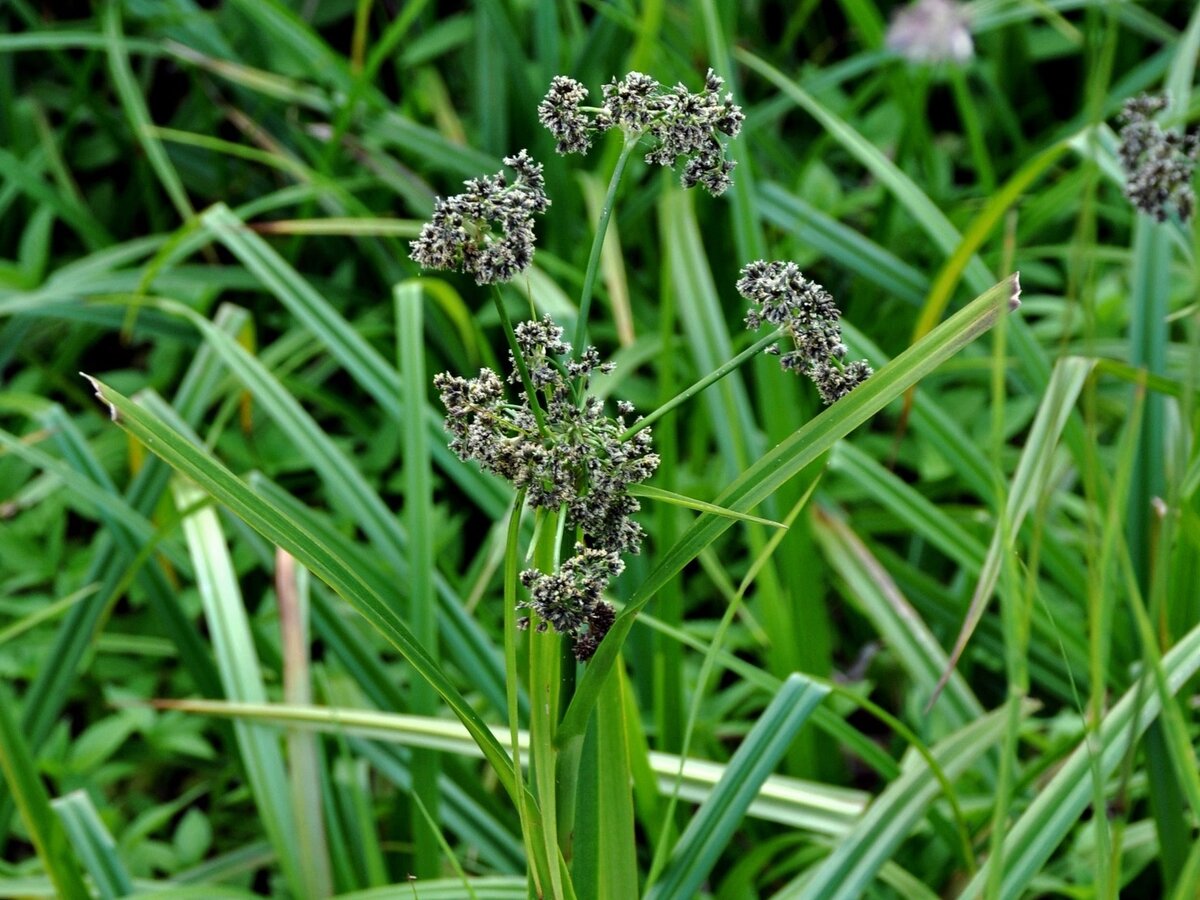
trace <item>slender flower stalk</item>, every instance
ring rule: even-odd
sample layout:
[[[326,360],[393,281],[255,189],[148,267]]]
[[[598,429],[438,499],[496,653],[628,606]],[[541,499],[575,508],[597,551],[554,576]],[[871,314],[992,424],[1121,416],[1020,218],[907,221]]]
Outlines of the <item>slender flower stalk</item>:
[[[492,292],[494,305],[496,309],[510,348],[511,355],[540,434],[545,436],[547,432],[546,418],[537,393],[531,378],[525,358],[521,352],[514,329],[498,287],[494,287]]]
[[[587,325],[597,272],[608,227],[615,204],[617,192],[629,158],[637,143],[637,138],[627,136],[612,173],[598,221],[589,256],[580,297],[574,340],[577,354],[584,347],[587,337]]]
[[[760,338],[745,349],[709,374],[680,392],[649,414],[639,419],[621,434],[621,440],[627,440],[651,425],[659,419],[719,381],[777,341],[785,335],[784,329],[780,328]]]

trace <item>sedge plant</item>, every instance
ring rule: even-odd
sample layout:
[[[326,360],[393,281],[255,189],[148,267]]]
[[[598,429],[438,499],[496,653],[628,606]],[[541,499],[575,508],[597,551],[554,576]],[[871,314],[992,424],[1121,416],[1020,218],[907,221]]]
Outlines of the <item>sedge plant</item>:
[[[235,474],[191,435],[201,403],[180,401],[185,417],[152,396],[131,400],[106,382],[90,379],[115,424],[277,548],[271,556],[309,571],[370,624],[408,663],[422,690],[413,693],[411,709],[427,716],[444,704],[518,813],[531,897],[694,895],[800,729],[815,719],[842,737],[856,738],[822,703],[838,686],[805,673],[759,683],[773,698],[679,834],[668,814],[653,821],[654,848],[642,848],[634,825],[637,714],[628,696],[622,656],[634,622],[660,590],[737,522],[781,527],[754,514],[839,442],[1015,308],[1019,289],[1014,275],[982,293],[958,313],[875,373],[866,359],[854,359],[843,339],[839,308],[792,260],[741,259],[740,277],[728,292],[746,300],[744,348],[655,408],[641,411],[599,389],[614,364],[589,340],[589,321],[607,231],[623,196],[631,160],[678,169],[683,190],[698,187],[719,198],[738,176],[728,150],[740,138],[744,115],[713,70],[698,92],[633,72],[602,87],[600,104],[573,78],[554,77],[537,114],[566,156],[586,153],[609,132],[618,144],[570,325],[534,310],[514,317],[512,301],[534,261],[539,217],[551,206],[541,165],[525,149],[504,158],[505,170],[468,181],[463,192],[438,200],[411,247],[411,257],[426,269],[462,271],[490,296],[507,345],[507,364],[440,374],[432,381],[444,407],[450,453],[507,484],[509,517],[503,532],[504,703],[507,741],[459,688],[438,656],[432,619],[402,616],[390,599],[389,573],[403,577],[403,564],[381,573],[361,549],[274,485]],[[423,567],[416,578],[425,593],[445,590],[436,570],[429,571],[434,547],[424,541],[408,541],[344,451],[247,347],[241,311],[222,310],[215,322],[187,305],[153,295],[147,286],[199,226],[250,269],[282,290],[299,317],[318,315],[334,353],[390,415],[401,419],[398,389],[413,403],[420,390],[419,367],[405,367],[405,383],[378,364],[374,349],[340,319],[329,316],[319,294],[221,203],[201,215],[154,256],[127,309],[179,318],[200,332],[213,358],[229,369],[296,446],[309,446],[321,478],[361,516],[367,540],[390,560]],[[740,472],[710,501],[677,494],[653,484],[662,459],[655,453],[654,425],[761,354],[776,354],[784,371],[805,375],[826,408]],[[254,793],[292,894],[323,894],[347,877],[345,858],[328,866],[289,847],[321,848],[324,830],[292,810],[323,810],[318,788],[303,773],[321,769],[320,755],[305,741],[291,741],[291,792],[274,742],[260,731],[237,729],[255,766]],[[229,649],[253,645],[219,519],[191,486],[178,487],[191,564],[205,574],[202,587],[210,628],[220,634],[217,670],[202,684],[205,693],[218,693],[258,668],[249,653]],[[429,784],[453,771],[415,755],[407,769],[420,854],[445,852]],[[675,541],[646,550],[640,515],[642,501],[682,506],[699,514]],[[286,596],[288,665],[294,668],[305,637],[293,618],[308,606],[307,580],[279,575]],[[336,768],[338,799],[361,819],[367,796],[362,772],[345,757]],[[403,306],[420,301],[420,283],[400,286],[402,353],[418,357],[421,316]],[[961,768],[969,757],[921,747],[925,790],[946,789],[950,763]],[[330,594],[312,591],[314,616],[353,655],[354,635],[342,629]],[[39,848],[57,846],[53,828],[38,830],[45,805],[35,790],[19,796]],[[361,657],[376,704],[399,706],[403,698]],[[856,748],[883,772],[894,774],[894,763],[858,737]],[[377,845],[361,849],[370,881],[384,872]],[[243,707],[262,705],[262,683],[254,691],[223,691]],[[414,505],[430,481],[415,464],[407,473]],[[142,512],[118,505],[115,513],[140,538]],[[646,557],[635,578],[616,579],[639,551]],[[899,729],[904,726],[861,698],[846,697]],[[678,792],[688,760],[667,761]],[[406,510],[414,533],[428,522],[415,505]],[[427,453],[422,435],[408,434],[406,452]],[[11,450],[44,466],[44,457],[17,442]],[[29,754],[10,754],[24,784]],[[307,696],[293,681],[286,695],[302,707]],[[770,541],[753,570],[760,570],[779,541]],[[377,764],[403,770],[405,761],[385,756]],[[719,638],[709,648],[710,660],[725,658]],[[420,871],[438,871],[438,860],[417,860]],[[978,735],[990,737],[995,722],[979,724]],[[48,723],[54,712],[30,707]]]
[[[508,481],[515,491],[505,553],[505,636],[510,715],[515,715],[517,684],[523,684],[532,699],[529,728],[532,791],[519,800],[527,851],[532,855],[531,888],[541,896],[575,896],[573,859],[595,860],[598,850],[574,846],[576,833],[597,834],[578,820],[596,813],[578,806],[582,733],[564,735],[563,716],[588,699],[573,692],[577,677],[604,670],[587,666],[607,639],[610,653],[619,653],[620,633],[609,637],[616,615],[604,592],[625,567],[623,556],[640,552],[644,534],[635,517],[642,505],[632,490],[652,478],[661,461],[653,451],[651,421],[692,398],[759,352],[779,354],[782,368],[807,375],[826,404],[838,403],[872,376],[867,360],[847,361],[838,308],[830,294],[789,261],[751,261],[743,267],[736,291],[752,303],[745,317],[749,330],[770,329],[752,346],[645,417],[634,418],[634,405],[618,400],[614,416],[591,390],[593,380],[614,371],[595,346],[584,344],[597,267],[631,152],[645,146],[645,163],[671,167],[683,158],[682,187],[701,186],[716,197],[732,185],[733,164],[723,143],[738,136],[744,116],[711,68],[698,94],[681,84],[669,89],[635,71],[604,86],[601,106],[587,106],[587,89],[572,78],[556,76],[538,109],[540,121],[554,134],[559,154],[585,154],[598,134],[612,130],[620,134],[621,146],[596,228],[580,295],[573,343],[564,340],[564,329],[548,315],[513,325],[499,287],[530,267],[535,251],[535,217],[550,206],[541,167],[525,150],[504,159],[514,177],[503,172],[467,181],[464,193],[437,200],[433,215],[412,245],[411,257],[425,268],[460,270],[489,287],[508,342],[508,375],[484,367],[473,379],[444,372],[435,378],[455,454]],[[525,510],[533,513],[532,538],[526,548],[518,524]],[[513,776],[521,783],[520,751],[512,721]],[[637,886],[632,871],[607,882]],[[514,627],[528,634],[528,643],[518,652]],[[636,860],[633,848],[625,848],[616,859]],[[715,508],[712,515],[734,517],[737,512]],[[672,497],[685,505],[699,506],[700,500]],[[616,789],[629,793],[628,777]],[[518,573],[521,558],[533,563]],[[633,840],[629,830],[615,840]]]
[[[504,654],[508,738],[506,747],[386,598],[387,586],[354,562],[353,551],[268,493],[254,491],[153,408],[143,408],[98,379],[91,382],[114,422],[324,582],[380,632],[457,716],[519,814],[531,897],[688,896],[697,890],[793,738],[836,686],[800,673],[772,685],[773,699],[681,835],[662,824],[650,883],[639,883],[639,847],[633,812],[630,715],[620,654],[634,621],[659,590],[739,520],[771,525],[752,511],[854,430],[981,334],[1019,301],[1016,275],[998,283],[876,373],[865,360],[851,360],[841,336],[840,313],[830,294],[787,261],[748,261],[735,288],[748,302],[746,326],[767,329],[742,351],[641,418],[626,401],[610,413],[594,386],[613,369],[596,347],[584,343],[596,268],[630,153],[645,144],[647,163],[669,165],[683,157],[682,182],[719,195],[730,185],[733,166],[723,147],[740,132],[741,112],[711,71],[701,92],[666,88],[636,72],[605,86],[603,106],[586,108],[581,87],[557,78],[539,111],[565,151],[584,151],[596,133],[617,129],[622,140],[582,284],[574,341],[547,315],[513,324],[502,289],[534,261],[536,217],[550,206],[540,165],[525,150],[504,159],[510,171],[471,179],[461,194],[441,199],[410,249],[423,267],[462,270],[490,292],[508,345],[507,372],[484,367],[473,378],[445,372],[433,379],[444,405],[452,453],[511,484],[512,496],[503,556]],[[651,425],[763,352],[778,353],[783,369],[811,378],[827,408],[744,470],[712,503],[647,485],[658,467]],[[643,542],[637,515],[644,497],[696,510],[700,515],[672,545],[655,552],[649,571],[626,597],[612,597],[609,584]],[[299,404],[274,389],[255,361],[203,319],[164,300],[153,304],[195,320],[226,360],[286,414],[279,419],[299,436],[316,434]],[[230,246],[265,265],[278,266],[267,247],[229,231]],[[348,470],[328,441],[321,455],[329,479],[346,481]],[[934,784],[948,785],[939,758],[923,748]],[[223,230],[229,213],[215,209],[204,217]],[[345,485],[373,509],[377,503],[350,479]],[[522,727],[522,696],[528,696],[527,739]],[[420,802],[422,820],[433,825],[426,803]],[[392,541],[384,524],[379,539]]]

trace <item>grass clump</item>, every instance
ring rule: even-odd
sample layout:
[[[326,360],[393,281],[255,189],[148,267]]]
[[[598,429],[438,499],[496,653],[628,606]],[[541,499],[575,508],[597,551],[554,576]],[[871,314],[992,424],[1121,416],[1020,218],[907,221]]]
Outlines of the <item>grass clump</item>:
[[[1200,880],[1195,678],[1200,667],[1197,555],[1195,102],[1200,16],[1189,4],[807,4],[750,11],[714,3],[600,4],[255,2],[38,6],[20,0],[0,8],[0,765],[0,895],[651,897],[1195,896]]]

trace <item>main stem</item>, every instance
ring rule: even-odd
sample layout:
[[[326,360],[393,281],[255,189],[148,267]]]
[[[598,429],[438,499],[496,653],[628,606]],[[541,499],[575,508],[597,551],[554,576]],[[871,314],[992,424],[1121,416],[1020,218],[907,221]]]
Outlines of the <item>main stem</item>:
[[[560,707],[561,637],[551,627],[542,632],[538,626],[545,624],[534,614],[529,632],[530,748],[534,788],[542,818],[544,847],[550,867],[550,893],[557,897],[564,896],[564,886],[558,864],[567,849],[562,842],[562,829],[558,821],[558,753],[555,742]],[[533,565],[542,572],[551,573],[558,569],[559,511],[541,511],[542,518],[533,549]]]
[[[574,358],[578,360],[582,355],[587,337],[587,324],[597,271],[610,218],[614,207],[616,194],[628,159],[640,135],[631,135],[626,138],[609,183],[590,253],[580,297],[578,317],[574,336],[573,351]]]

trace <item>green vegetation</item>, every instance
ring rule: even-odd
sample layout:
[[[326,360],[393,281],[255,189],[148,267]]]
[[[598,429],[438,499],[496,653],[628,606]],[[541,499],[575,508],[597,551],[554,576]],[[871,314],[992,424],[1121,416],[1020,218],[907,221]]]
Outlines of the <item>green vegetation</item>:
[[[1191,217],[1200,15],[1193,4],[1046,0],[922,1],[936,27],[869,0],[816,3],[254,0],[42,4],[11,0],[0,16],[0,897],[656,897],[1194,897],[1200,894],[1200,592],[1200,231]],[[512,244],[459,272],[416,266],[411,244],[462,190],[504,213]],[[663,117],[642,136],[612,125],[602,86],[633,71],[650,77],[699,96],[697,119]],[[842,312],[805,330],[772,308],[785,260],[803,269],[805,301]],[[473,390],[495,417],[483,442],[450,400]],[[462,251],[420,238],[416,257],[441,267]],[[490,253],[500,242],[470,224],[449,236]],[[785,360],[818,386],[759,351],[782,337]]]

